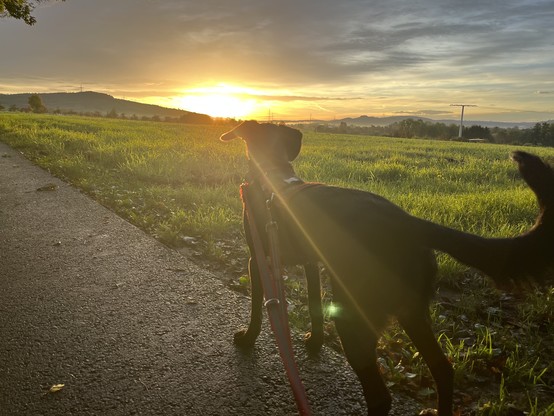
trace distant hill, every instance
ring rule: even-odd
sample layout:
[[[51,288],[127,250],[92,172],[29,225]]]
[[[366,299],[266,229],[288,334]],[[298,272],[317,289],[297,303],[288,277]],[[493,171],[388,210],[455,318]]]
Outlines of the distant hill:
[[[435,123],[452,124],[459,125],[459,119],[453,120],[436,120],[424,117],[410,116],[400,116],[378,117],[364,115],[356,118],[346,118],[325,122],[329,124],[337,124],[344,122],[350,125],[367,126],[386,126],[393,123],[402,121],[407,119],[422,120],[426,122]],[[464,120],[464,125],[467,126],[478,125],[484,127],[490,127],[511,128],[515,127],[524,128],[531,128],[537,123],[533,122],[508,122],[486,121],[482,121]]]
[[[435,122],[428,118],[409,116],[396,116],[380,117],[376,117],[363,115],[356,118],[346,118],[336,121],[341,122],[345,122],[348,124],[353,124],[363,126],[369,126],[373,125],[378,126],[385,126],[397,122],[408,119],[414,119],[426,121],[431,122]]]
[[[74,111],[80,113],[93,113],[98,112],[104,115],[113,110],[120,114],[124,114],[128,117],[135,115],[138,117],[149,117],[158,116],[161,118],[169,117],[174,118],[185,118],[187,121],[200,123],[202,122],[211,123],[212,119],[207,115],[176,109],[172,109],[150,104],[145,104],[122,99],[115,98],[107,94],[89,91],[85,92],[65,93],[44,93],[38,94],[41,98],[43,103],[50,112],[57,110],[66,111]],[[31,93],[26,93],[22,94],[0,94],[0,104],[7,109],[14,105],[18,108],[24,108],[28,106],[28,100]]]

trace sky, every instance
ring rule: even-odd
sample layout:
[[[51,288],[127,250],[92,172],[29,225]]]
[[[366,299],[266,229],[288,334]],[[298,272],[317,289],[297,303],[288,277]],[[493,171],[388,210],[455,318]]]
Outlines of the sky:
[[[226,117],[266,119],[337,119],[345,117],[410,115],[441,119],[459,118],[460,108],[451,104],[472,104],[465,109],[465,119],[521,122],[554,120],[554,3],[550,0],[308,0],[67,0],[42,3],[33,11],[37,21],[34,27],[10,18],[0,19],[0,93],[97,91],[121,98]]]

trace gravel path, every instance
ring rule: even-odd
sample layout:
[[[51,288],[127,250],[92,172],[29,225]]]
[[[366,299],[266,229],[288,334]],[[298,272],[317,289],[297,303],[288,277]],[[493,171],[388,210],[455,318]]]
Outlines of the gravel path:
[[[232,345],[232,333],[247,321],[249,302],[247,298],[229,290],[213,275],[199,268],[182,255],[166,247],[80,192],[24,159],[18,152],[0,142],[0,415],[294,415],[296,408],[267,324],[254,350],[243,354]],[[358,382],[342,357],[325,347],[318,358],[309,358],[295,335],[299,366],[315,415],[360,415],[366,412]],[[412,403],[406,399],[396,399],[394,415],[416,414]],[[60,391],[50,392],[52,386],[62,384]]]

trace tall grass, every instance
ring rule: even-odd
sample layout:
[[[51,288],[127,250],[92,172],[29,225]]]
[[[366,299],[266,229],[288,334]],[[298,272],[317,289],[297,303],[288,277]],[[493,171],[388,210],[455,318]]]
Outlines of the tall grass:
[[[233,265],[234,278],[240,287],[248,284],[244,275],[247,255],[241,229],[241,209],[238,187],[247,168],[242,141],[222,143],[217,140],[226,126],[202,126],[61,116],[0,113],[0,139],[23,153],[38,164],[79,187],[105,205],[166,243],[178,248],[191,244],[204,257]],[[414,215],[459,229],[487,236],[514,236],[531,227],[537,211],[533,195],[520,178],[508,155],[516,147],[495,145],[313,133],[305,132],[303,151],[294,165],[299,175],[306,180],[366,190],[384,196]],[[515,406],[536,415],[547,415],[554,399],[554,337],[552,333],[554,293],[550,291],[533,293],[523,303],[491,289],[484,278],[473,273],[444,255],[439,255],[441,290],[432,311],[439,339],[455,366],[458,389],[456,404],[461,409],[479,414],[504,414]],[[382,365],[389,384],[413,394],[422,401],[433,397],[434,392],[427,369],[401,330],[394,326],[383,338],[380,349]],[[305,293],[299,280],[288,279],[295,309],[291,314],[301,327],[306,318]],[[534,153],[554,160],[554,149],[532,148]]]
[[[131,213],[141,211],[143,225],[155,232],[159,227],[155,218],[167,229],[169,223],[174,235],[190,234],[209,239],[224,238],[227,232],[237,232],[240,228],[240,203],[237,197],[237,189],[246,170],[243,145],[240,141],[221,143],[217,139],[226,128],[221,126],[196,126],[175,124],[59,116],[4,114],[0,118],[0,132],[3,141],[19,149],[42,166],[76,184],[117,210]],[[384,196],[417,216],[465,230],[486,235],[515,235],[532,224],[536,209],[530,190],[523,184],[508,156],[514,147],[431,141],[352,136],[307,132],[305,136],[303,150],[294,166],[303,179],[368,190]],[[554,155],[553,149],[533,149],[541,155]]]
[[[537,210],[531,192],[523,183],[508,156],[515,147],[438,141],[431,141],[367,137],[368,138],[308,133],[305,138],[305,147],[296,165],[301,177],[333,184],[367,190],[382,195],[417,216],[465,230],[487,235],[506,235],[515,234],[530,226]],[[554,155],[554,151],[540,149],[539,154]]]

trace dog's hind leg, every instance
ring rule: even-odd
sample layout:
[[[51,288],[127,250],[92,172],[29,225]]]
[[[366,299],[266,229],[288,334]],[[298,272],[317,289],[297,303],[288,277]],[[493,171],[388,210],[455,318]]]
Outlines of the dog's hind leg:
[[[263,296],[263,290],[259,270],[255,259],[250,258],[248,267],[251,284],[251,314],[249,326],[247,330],[242,330],[234,334],[234,340],[235,344],[241,347],[246,348],[253,346],[261,330],[262,318]]]
[[[318,265],[313,263],[306,263],[304,267],[307,284],[308,296],[308,305],[311,322],[311,331],[306,334],[305,340],[308,350],[313,353],[317,353],[320,350],[324,340],[323,321],[323,314],[321,296],[321,285]]]
[[[381,376],[376,359],[376,347],[379,335],[358,318],[352,319],[344,319],[336,316],[335,321],[335,326],[340,337],[344,352],[349,363],[353,369],[361,383],[368,410],[368,416],[386,416],[390,411],[392,400],[389,392]]]
[[[415,345],[427,364],[435,381],[437,387],[438,401],[438,416],[451,416],[453,403],[453,369],[451,364],[445,355],[436,339],[431,327],[429,313],[426,311],[409,314],[399,317],[399,321],[402,326]]]

